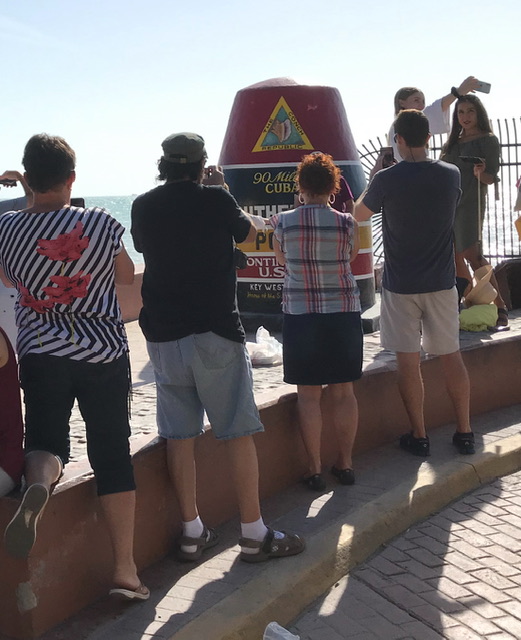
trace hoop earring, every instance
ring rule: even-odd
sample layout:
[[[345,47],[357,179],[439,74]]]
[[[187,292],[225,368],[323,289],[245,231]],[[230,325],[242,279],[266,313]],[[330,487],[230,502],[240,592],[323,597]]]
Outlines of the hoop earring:
[[[329,204],[333,204],[334,203],[336,198],[335,195],[336,194],[331,193],[329,196],[328,200]]]
[[[301,193],[299,193],[298,199],[299,203],[303,205],[304,203],[304,199]]]

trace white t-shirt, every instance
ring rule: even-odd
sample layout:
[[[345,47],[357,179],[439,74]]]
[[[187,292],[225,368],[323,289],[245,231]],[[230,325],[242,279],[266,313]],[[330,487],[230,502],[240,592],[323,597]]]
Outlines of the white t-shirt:
[[[450,109],[443,111],[442,106],[442,97],[425,108],[423,112],[427,117],[429,121],[431,135],[447,133],[450,131]],[[401,161],[402,158],[398,151],[397,146],[394,140],[394,122],[389,131],[388,138],[388,145],[393,147],[394,156],[397,161]]]

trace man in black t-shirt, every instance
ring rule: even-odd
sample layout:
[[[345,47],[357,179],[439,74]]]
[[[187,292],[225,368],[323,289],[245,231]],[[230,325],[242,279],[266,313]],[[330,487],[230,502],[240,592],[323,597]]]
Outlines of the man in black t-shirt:
[[[355,218],[363,222],[382,209],[383,234],[385,261],[382,288],[381,321],[381,342],[383,347],[396,352],[399,389],[413,429],[399,439],[403,449],[420,456],[430,456],[430,447],[424,424],[424,391],[420,368],[420,344],[428,352],[440,357],[446,384],[456,414],[457,430],[452,439],[459,453],[474,454],[474,437],[470,427],[469,406],[470,388],[468,375],[459,350],[459,329],[458,298],[455,285],[453,230],[455,211],[461,193],[459,172],[455,166],[442,162],[428,160],[426,147],[429,137],[429,123],[422,111],[406,110],[399,113],[394,125],[396,141],[403,161],[376,173],[366,192],[360,197],[355,206]]]
[[[163,154],[159,162],[159,178],[164,184],[135,199],[132,209],[132,234],[136,250],[143,253],[145,264],[142,289],[143,307],[139,320],[155,372],[157,391],[157,418],[159,434],[166,439],[170,475],[177,495],[183,522],[183,535],[178,542],[178,554],[181,560],[197,560],[204,550],[217,543],[217,534],[203,525],[197,509],[194,452],[195,438],[203,431],[205,410],[216,437],[225,441],[230,454],[231,470],[238,498],[241,521],[241,560],[255,563],[277,556],[293,555],[304,550],[304,542],[299,536],[270,529],[264,524],[260,511],[258,492],[258,462],[252,434],[263,430],[253,396],[251,366],[244,345],[244,332],[237,309],[234,243],[255,241],[257,229],[265,226],[261,218],[245,214],[231,195],[222,186],[204,186],[202,181],[206,155],[203,138],[193,133],[172,134],[162,142]]]

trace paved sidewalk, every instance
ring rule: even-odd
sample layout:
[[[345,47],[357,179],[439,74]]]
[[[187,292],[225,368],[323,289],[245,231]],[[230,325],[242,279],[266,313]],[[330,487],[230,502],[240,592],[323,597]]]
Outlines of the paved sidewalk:
[[[515,640],[521,638],[521,489],[521,471],[475,490],[432,517],[412,527],[339,582],[292,625],[291,632],[300,635],[301,640],[389,640],[393,639],[426,640],[446,638],[457,640],[478,640],[486,637],[495,640]]]
[[[267,621],[274,620],[287,627],[294,623],[303,640],[373,639],[412,638],[416,640],[435,638],[521,638],[513,625],[520,624],[521,579],[515,579],[521,572],[521,527],[514,531],[521,523],[521,479],[516,475],[507,492],[507,477],[488,487],[497,477],[521,470],[521,404],[473,418],[478,453],[474,456],[458,456],[451,445],[452,423],[430,433],[432,456],[426,460],[405,454],[393,443],[356,457],[357,485],[344,488],[328,477],[328,490],[321,496],[296,485],[262,504],[267,523],[304,534],[308,545],[305,554],[256,566],[238,561],[239,522],[233,521],[219,527],[220,543],[197,565],[179,564],[172,555],[141,573],[153,596],[146,603],[119,604],[106,597],[42,636],[40,640],[144,640],[152,638],[179,640],[260,640]],[[131,347],[134,385],[133,428],[139,433],[154,432],[155,389],[143,339],[136,322],[128,326]],[[512,315],[512,330],[502,334],[461,334],[463,349],[481,348],[497,340],[517,340],[521,331],[521,311]],[[379,368],[395,369],[394,355],[380,350],[377,333],[365,337],[364,371]],[[282,370],[278,367],[254,370],[257,394],[281,384]],[[474,489],[480,495],[463,497],[462,508],[450,507],[450,516],[430,515]],[[384,543],[389,545],[383,552],[367,561]],[[476,620],[492,624],[475,631]],[[518,484],[520,492],[516,500],[510,495]],[[502,501],[509,500],[514,506],[507,512]],[[318,598],[317,604],[301,617],[301,613]],[[502,520],[493,526],[489,519],[499,515]],[[293,390],[287,385],[281,393]],[[505,609],[501,604],[513,603]]]
[[[473,422],[478,452],[475,456],[457,456],[451,443],[454,425],[443,426],[431,432],[431,458],[420,459],[399,450],[396,444],[385,445],[356,458],[357,485],[343,488],[328,477],[328,491],[319,496],[297,485],[262,504],[266,521],[280,528],[301,532],[306,538],[307,550],[301,555],[257,565],[247,565],[238,561],[239,522],[233,521],[219,527],[220,543],[197,565],[179,564],[172,555],[141,573],[152,594],[149,602],[119,605],[106,597],[43,636],[42,640],[138,640],[154,638],[178,640],[261,640],[263,627],[272,619],[288,628],[317,597],[322,599],[294,624],[304,640],[373,639],[412,638],[416,640],[444,637],[458,639],[488,637],[499,639],[521,637],[513,628],[520,623],[521,558],[516,555],[521,548],[521,479],[495,481],[496,477],[521,470],[521,404],[475,417]],[[441,515],[430,516],[471,490],[478,490]],[[497,633],[488,636],[472,629],[480,622],[485,633]],[[384,543],[389,545],[383,552],[367,561]],[[336,583],[329,596],[322,597]]]

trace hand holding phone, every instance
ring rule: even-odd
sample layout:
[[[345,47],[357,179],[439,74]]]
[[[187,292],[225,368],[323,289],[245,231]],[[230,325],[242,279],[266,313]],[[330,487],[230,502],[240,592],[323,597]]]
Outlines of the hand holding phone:
[[[224,174],[221,167],[214,165],[210,165],[204,169],[203,184],[206,185],[213,185],[224,186],[225,182]]]
[[[1,186],[10,187],[14,187],[17,185],[17,181],[16,180],[6,179],[0,179],[0,184]]]
[[[392,147],[382,147],[380,150],[380,156],[382,159],[382,167],[387,168],[395,164],[394,153]]]
[[[485,161],[483,158],[475,156],[459,156],[459,159],[466,163],[479,164],[485,163]]]
[[[491,88],[491,84],[486,82],[480,81],[478,81],[478,85],[476,86],[475,91],[478,91],[486,94],[490,93]]]

